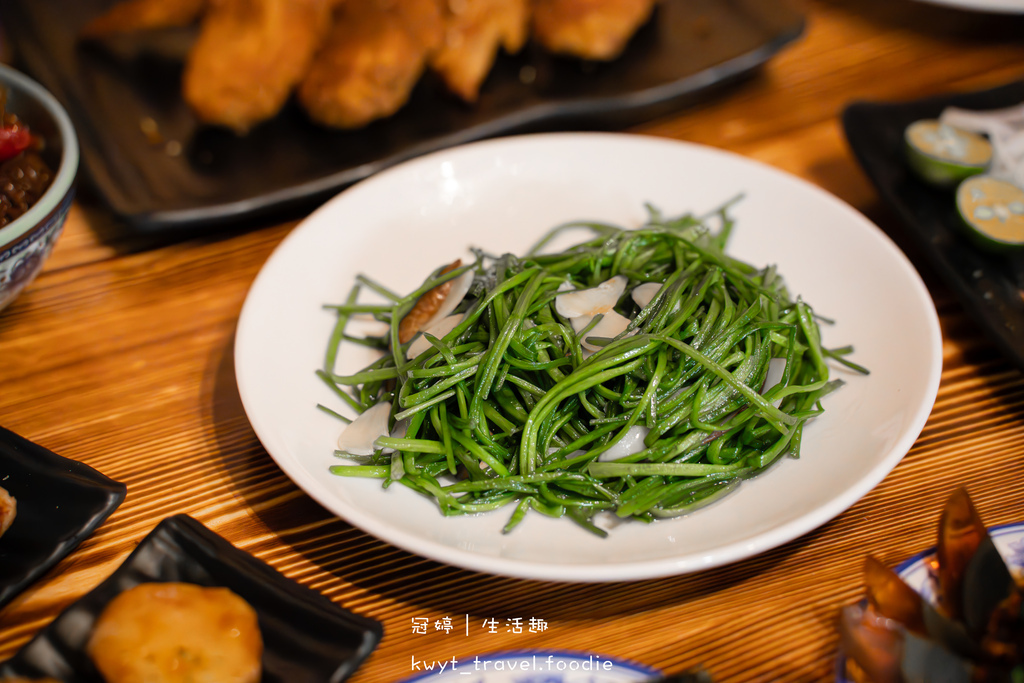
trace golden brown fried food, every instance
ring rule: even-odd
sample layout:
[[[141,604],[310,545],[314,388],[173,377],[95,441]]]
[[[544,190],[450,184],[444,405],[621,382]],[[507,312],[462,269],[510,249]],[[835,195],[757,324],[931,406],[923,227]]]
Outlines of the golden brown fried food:
[[[4,488],[0,487],[0,537],[4,534],[13,522],[16,515],[16,501]]]
[[[107,683],[258,683],[261,675],[262,641],[255,612],[242,598],[225,588],[210,588],[184,583],[144,583],[121,593],[108,604],[97,621],[87,647],[87,652]]]
[[[521,49],[527,37],[529,25],[529,0],[447,0],[444,39],[440,48],[431,61],[431,68],[441,76],[449,90],[468,102],[476,101],[482,84],[491,69],[500,46],[512,55]]]
[[[275,115],[281,108],[294,88],[305,74],[330,25],[332,0],[209,0],[209,8],[203,20],[199,36],[189,56],[183,78],[183,93],[185,99],[203,122],[231,127],[242,134],[254,125]]]
[[[619,56],[634,33],[650,16],[656,0],[532,0],[532,22],[534,39],[548,51],[594,60],[612,60]]]
[[[413,88],[424,70],[427,58],[439,45],[443,35],[439,0],[345,0],[336,14],[333,27],[298,91],[300,101],[312,119],[325,125],[344,128],[360,127],[378,118],[389,116],[406,103]]]
[[[445,0],[389,0],[393,7],[396,17],[416,38],[430,55],[439,48],[443,40],[444,22],[442,11]]]
[[[114,6],[107,12],[89,22],[83,30],[82,35],[88,37],[102,37],[110,35],[163,28],[170,28],[187,26],[197,20],[206,5],[207,0],[128,0]]]

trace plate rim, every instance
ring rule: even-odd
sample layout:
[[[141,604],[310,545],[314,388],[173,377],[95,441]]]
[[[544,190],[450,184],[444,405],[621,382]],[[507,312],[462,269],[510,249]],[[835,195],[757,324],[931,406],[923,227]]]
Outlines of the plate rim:
[[[1024,14],[1024,3],[1011,0],[916,0],[919,2],[936,6],[940,6],[964,11],[985,12],[996,14]]]
[[[642,580],[692,572],[745,559],[789,542],[830,521],[868,493],[895,468],[912,446],[927,420],[936,399],[942,369],[942,337],[934,302],[912,263],[886,234],[852,206],[813,183],[759,161],[730,151],[681,140],[615,132],[552,132],[483,140],[435,152],[388,169],[342,192],[309,216],[306,221],[314,223],[319,214],[329,215],[335,204],[344,201],[345,194],[366,183],[386,183],[392,175],[402,173],[412,164],[430,164],[446,155],[473,153],[488,147],[516,144],[518,140],[555,140],[587,141],[608,140],[615,144],[632,144],[665,146],[711,154],[766,171],[817,196],[862,225],[898,262],[913,282],[915,294],[927,319],[932,361],[924,393],[928,398],[919,407],[903,437],[893,446],[885,462],[829,503],[769,531],[738,540],[728,547],[718,549],[713,562],[676,557],[599,566],[542,564],[511,558],[488,557],[448,546],[439,552],[430,541],[424,542],[405,533],[400,540],[369,518],[344,517],[333,510],[336,501],[316,490],[305,490],[292,475],[286,457],[283,462],[267,449],[272,458],[296,485],[331,512],[354,526],[392,545],[432,560],[476,571],[535,580],[593,583]],[[244,409],[257,436],[266,448],[267,440],[261,432],[261,426],[253,422],[251,400],[247,402],[246,378],[242,371],[248,338],[244,329],[251,324],[254,296],[270,262],[289,249],[302,227],[301,222],[279,244],[254,279],[239,316],[234,347],[236,380]]]

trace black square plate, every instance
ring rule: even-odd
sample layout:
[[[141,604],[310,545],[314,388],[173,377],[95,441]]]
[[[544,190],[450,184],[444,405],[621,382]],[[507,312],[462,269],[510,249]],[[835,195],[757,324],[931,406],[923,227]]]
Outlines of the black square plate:
[[[17,500],[17,513],[13,524],[0,539],[0,609],[73,550],[80,542],[92,534],[123,501],[126,494],[125,485],[112,480],[86,465],[60,456],[4,428],[0,428],[0,485]]]
[[[335,683],[347,679],[378,644],[383,633],[380,623],[345,611],[315,591],[291,581],[266,564],[240,550],[187,515],[177,515],[163,520],[139,545],[110,577],[67,609],[8,661],[0,665],[0,675],[51,676],[67,683],[103,682],[85,651],[95,620],[114,596],[142,582],[186,582],[200,585],[227,587],[248,602],[257,613],[264,644],[262,682],[267,683]]]
[[[1003,108],[1024,102],[1024,80],[986,91],[937,97],[901,103],[854,103],[843,112],[842,120],[846,135],[855,155],[884,200],[895,209],[940,275],[956,293],[967,310],[973,313],[999,348],[1024,371],[1024,255],[995,255],[976,248],[961,234],[953,191],[935,188],[920,180],[909,168],[903,155],[903,132],[915,120],[938,117],[944,108],[951,106],[979,110]]]
[[[118,0],[2,0],[0,14],[21,66],[44,85],[66,106],[79,134],[84,168],[106,202],[136,231],[166,233],[312,206],[354,182],[411,157],[482,138],[523,131],[618,127],[645,120],[710,95],[714,86],[730,83],[760,66],[803,31],[804,19],[792,0],[663,0],[620,58],[607,64],[555,58],[529,45],[516,57],[500,56],[475,105],[470,107],[450,96],[430,73],[421,79],[406,107],[395,115],[356,131],[331,130],[312,124],[294,103],[242,138],[222,129],[200,125],[180,97],[182,64],[194,35],[186,30],[82,45],[77,39],[82,26]],[[140,130],[140,121],[152,118],[164,139],[179,143],[181,153],[171,157],[162,145],[150,144]]]

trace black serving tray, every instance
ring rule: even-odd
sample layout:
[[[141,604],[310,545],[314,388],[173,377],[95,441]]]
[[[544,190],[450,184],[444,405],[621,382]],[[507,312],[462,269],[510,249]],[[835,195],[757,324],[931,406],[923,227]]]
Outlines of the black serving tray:
[[[986,91],[936,97],[901,103],[880,103],[860,102],[850,105],[842,115],[843,126],[853,152],[882,197],[900,216],[939,274],[956,293],[967,310],[974,314],[993,341],[1020,368],[1024,371],[1024,256],[992,254],[975,247],[960,231],[953,190],[938,189],[922,181],[909,169],[903,154],[903,133],[906,126],[919,119],[936,118],[947,105],[979,110],[1003,108],[1024,102],[1024,80]]]
[[[79,29],[116,0],[5,0],[0,5],[0,18],[15,49],[17,63],[51,90],[68,109],[79,133],[84,167],[97,190],[134,232],[181,231],[312,206],[352,183],[406,159],[460,143],[516,132],[578,128],[607,128],[633,124],[691,103],[752,72],[803,32],[804,19],[790,0],[664,0],[617,61],[598,64],[553,57],[530,45],[516,57],[500,56],[474,107],[457,101],[429,74],[420,81],[408,105],[396,115],[357,131],[330,130],[312,124],[294,103],[242,139],[223,129],[199,125],[180,97],[180,70],[195,30],[111,40],[101,45],[78,43]],[[140,120],[152,118],[164,138],[181,144],[181,155],[170,156],[163,145],[150,144],[140,130]]]
[[[60,456],[4,428],[0,428],[0,485],[17,500],[17,513],[13,524],[0,539],[0,609],[66,556],[83,540],[92,534],[123,501],[126,495],[125,485],[112,480],[86,465]]]
[[[144,582],[186,582],[200,585],[227,587],[244,599],[256,610],[264,644],[262,681],[266,683],[337,683],[348,678],[379,643],[383,633],[379,622],[350,613],[314,591],[284,577],[274,569],[235,547],[185,514],[164,519],[109,578],[62,613],[9,660],[0,665],[0,676],[50,676],[67,683],[103,682],[85,651],[94,622],[109,602],[120,592]]]

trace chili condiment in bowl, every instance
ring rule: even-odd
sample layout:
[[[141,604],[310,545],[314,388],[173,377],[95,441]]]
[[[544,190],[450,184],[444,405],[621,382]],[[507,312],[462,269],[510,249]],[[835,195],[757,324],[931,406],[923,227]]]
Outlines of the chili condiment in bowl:
[[[61,232],[74,194],[74,182],[79,160],[78,142],[70,118],[54,97],[36,82],[10,67],[0,65],[0,89],[3,93],[4,105],[0,114],[0,309],[4,308],[35,278]]]

